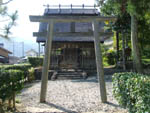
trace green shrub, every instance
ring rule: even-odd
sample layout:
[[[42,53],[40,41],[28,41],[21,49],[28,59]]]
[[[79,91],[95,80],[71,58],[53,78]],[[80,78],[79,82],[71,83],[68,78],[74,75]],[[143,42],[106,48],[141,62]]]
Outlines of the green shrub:
[[[132,113],[150,113],[150,92],[149,94],[150,88],[150,76],[143,75],[141,74],[132,73],[126,72],[128,73],[117,73],[113,75],[113,93],[115,98],[116,98],[120,105],[124,107],[124,108],[128,108],[129,112]]]
[[[0,69],[7,70],[20,70],[24,72],[24,74],[25,78],[28,74],[28,69],[32,67],[31,66],[30,64],[19,64],[17,65],[5,65],[7,66],[3,65],[5,66],[0,66]]]
[[[104,66],[114,65],[116,62],[116,51],[112,49],[108,50],[104,52],[103,53],[103,62]]]
[[[107,51],[106,56],[108,64],[113,65],[115,64],[116,58],[116,52],[112,49],[111,49]]]
[[[142,52],[142,56],[143,55],[147,57],[150,57],[150,52],[149,47],[148,49],[144,49]]]
[[[29,64],[19,64],[17,65],[10,65],[5,67],[6,70],[14,69],[17,70],[27,71],[30,67],[31,69],[31,65]]]
[[[29,69],[28,72],[29,72],[28,75],[28,81],[30,82],[34,80],[35,80],[35,75],[34,77],[35,69],[33,67]]]
[[[29,57],[28,60],[30,64],[34,67],[42,66],[43,64],[43,57]]]
[[[103,65],[107,67],[108,66],[110,66],[110,64],[108,64],[108,58],[107,57],[103,57]]]
[[[0,70],[0,99],[2,99],[2,101],[6,101],[4,100],[12,98],[13,94],[13,92],[17,93],[18,92],[23,88],[24,75],[22,71],[18,70]]]

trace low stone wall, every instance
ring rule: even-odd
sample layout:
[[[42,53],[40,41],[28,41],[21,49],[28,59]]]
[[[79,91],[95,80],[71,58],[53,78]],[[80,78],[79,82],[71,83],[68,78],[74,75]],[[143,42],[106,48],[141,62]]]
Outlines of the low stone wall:
[[[42,78],[42,71],[38,69],[35,69],[35,80],[41,80]],[[51,76],[53,75],[53,72],[49,72],[48,76],[48,80],[51,80]]]

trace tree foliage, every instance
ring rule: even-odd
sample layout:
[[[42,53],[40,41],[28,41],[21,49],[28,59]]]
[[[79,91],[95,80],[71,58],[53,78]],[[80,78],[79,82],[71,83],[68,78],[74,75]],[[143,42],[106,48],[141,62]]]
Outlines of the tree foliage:
[[[140,64],[140,59],[139,48],[139,44],[138,40],[140,40],[141,48],[142,48],[144,42],[147,42],[148,45],[150,41],[149,33],[150,27],[150,1],[148,0],[99,0],[98,2],[101,8],[100,8],[102,13],[105,15],[113,15],[118,17],[117,21],[116,22],[113,26],[114,30],[120,32],[126,32],[130,34],[131,34],[132,49],[133,61],[135,66],[139,66]],[[139,68],[140,69],[135,69],[137,70],[141,69]]]
[[[107,15],[111,16],[109,15],[117,16],[118,18],[117,22],[115,23],[118,23],[114,26],[117,27],[122,26],[119,28],[130,28],[130,26],[128,26],[130,23],[130,16],[131,14],[136,16],[138,20],[138,21],[142,21],[146,24],[149,25],[150,23],[150,1],[148,0],[98,0],[98,2],[100,6],[101,11],[104,15],[108,16]],[[140,23],[141,25],[143,24],[141,23]]]
[[[3,5],[8,3],[12,0],[9,1],[5,3],[1,3],[0,6],[0,24],[4,25],[0,27],[0,36],[8,39],[11,34],[11,30],[13,26],[16,26],[16,21],[18,17],[18,13],[16,10],[14,13],[10,14],[8,12],[8,8],[5,6]]]
[[[100,8],[102,13],[105,15],[110,15],[108,16],[112,15],[120,17],[125,16],[121,19],[124,20],[122,19],[126,20],[125,15],[128,17],[130,13],[131,16],[131,14],[136,16],[138,19],[139,20],[145,20],[147,24],[150,24],[150,1],[148,0],[98,0],[98,2],[101,8]]]
[[[149,13],[150,5],[150,1],[148,0],[97,0],[99,4],[100,5],[101,5],[103,11],[104,9],[106,13],[110,15],[110,14],[117,15],[127,11],[129,13],[131,13],[135,15],[140,17],[144,15],[146,14],[144,13]]]

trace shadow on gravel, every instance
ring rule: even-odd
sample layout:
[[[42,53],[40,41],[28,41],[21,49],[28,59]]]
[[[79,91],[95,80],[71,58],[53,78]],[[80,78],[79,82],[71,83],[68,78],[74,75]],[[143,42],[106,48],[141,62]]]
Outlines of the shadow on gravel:
[[[98,79],[97,81],[96,77],[91,77],[87,79],[82,79],[72,80],[72,82],[85,82],[98,83]]]
[[[30,83],[29,82],[24,84],[24,87],[21,92],[25,92],[24,91],[28,90],[28,88],[30,88],[36,84],[37,84],[42,81],[38,80],[35,80],[37,81],[34,81]]]
[[[105,103],[111,106],[113,106],[117,108],[122,108],[122,107],[116,104],[109,102],[107,102]]]
[[[72,82],[85,82],[94,83],[98,83],[98,80],[96,76],[92,77],[88,77],[87,79],[82,79],[72,80]],[[110,75],[106,75],[105,78],[105,82],[112,82],[112,76]]]
[[[53,104],[53,103],[46,102],[43,104],[50,105],[48,106],[53,107],[66,113],[77,113],[77,112],[70,110],[67,109],[63,107]]]

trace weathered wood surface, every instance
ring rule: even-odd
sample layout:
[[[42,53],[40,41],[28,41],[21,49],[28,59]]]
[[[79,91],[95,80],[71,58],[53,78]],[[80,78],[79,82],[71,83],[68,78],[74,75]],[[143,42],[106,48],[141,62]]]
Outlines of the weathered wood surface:
[[[97,73],[99,82],[100,88],[101,101],[104,103],[107,102],[106,87],[105,85],[104,72],[102,58],[101,47],[99,42],[100,42],[98,30],[99,28],[98,23],[95,19],[95,21],[93,21],[93,27],[94,35],[95,41],[94,39],[95,49],[96,61],[97,69]]]
[[[48,25],[48,36],[47,34],[48,39],[46,43],[46,48],[44,60],[43,64],[42,75],[41,91],[40,98],[40,102],[45,102],[46,100],[47,85],[48,77],[48,73],[50,62],[50,57],[52,44],[53,32],[53,21],[51,21]]]
[[[117,18],[113,16],[112,17],[98,16],[61,16],[63,15],[57,16],[52,16],[54,15],[50,16],[36,16],[30,15],[32,16],[29,16],[31,22],[50,22],[52,20],[55,22],[92,22],[93,20],[100,21],[116,21]]]
[[[52,35],[57,36],[61,36],[59,37],[63,36],[61,37],[75,36],[84,36],[82,37],[87,36],[93,36],[93,32],[73,32],[75,33],[67,32],[56,32]],[[48,32],[33,32],[33,36],[38,37],[46,37],[47,33]],[[99,32],[100,37],[101,36],[105,36],[108,37],[113,36],[113,32]]]
[[[94,43],[92,42],[75,42],[77,43],[71,42],[62,42],[64,43],[58,42],[51,42],[53,43],[52,46],[52,50],[54,51],[59,49],[59,48],[63,49],[64,48],[78,48],[83,49],[90,48],[94,48]]]

